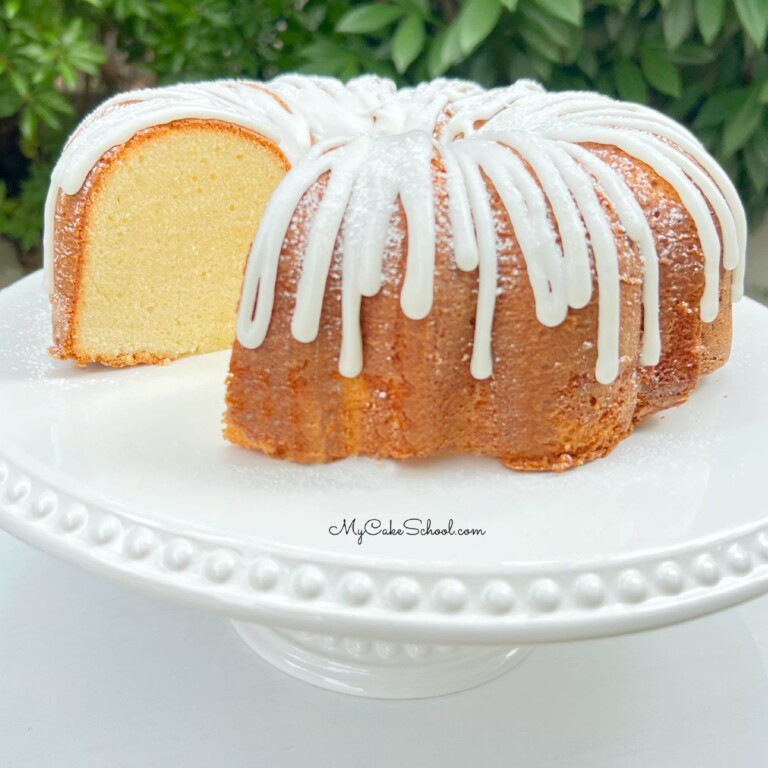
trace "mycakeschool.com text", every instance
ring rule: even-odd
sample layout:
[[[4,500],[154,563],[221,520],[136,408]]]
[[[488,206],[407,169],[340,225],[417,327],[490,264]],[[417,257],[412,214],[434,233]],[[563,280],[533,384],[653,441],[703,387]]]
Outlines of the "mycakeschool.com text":
[[[430,517],[425,519],[414,517],[396,523],[391,519],[384,521],[378,518],[372,518],[360,520],[356,517],[349,519],[345,518],[338,524],[329,526],[328,532],[333,536],[344,535],[354,537],[358,545],[362,545],[366,537],[371,536],[483,536],[487,533],[485,529],[477,527],[466,528],[458,526],[452,518],[445,522],[435,525]]]

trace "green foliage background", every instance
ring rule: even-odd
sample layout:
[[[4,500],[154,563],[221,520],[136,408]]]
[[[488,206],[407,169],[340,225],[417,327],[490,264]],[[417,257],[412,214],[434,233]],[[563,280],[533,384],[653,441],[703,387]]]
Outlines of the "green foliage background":
[[[285,3],[269,0],[0,0],[0,234],[14,239],[33,262],[39,249],[42,205],[50,171],[66,137],[84,113],[112,93],[132,87],[218,77],[268,78],[286,71],[303,71],[349,78],[361,73],[378,73],[408,84],[441,75],[470,78],[491,87],[529,76],[554,89],[589,89],[652,105],[690,126],[734,178],[753,220],[767,208],[768,168],[768,0],[394,0],[371,3],[307,0]]]

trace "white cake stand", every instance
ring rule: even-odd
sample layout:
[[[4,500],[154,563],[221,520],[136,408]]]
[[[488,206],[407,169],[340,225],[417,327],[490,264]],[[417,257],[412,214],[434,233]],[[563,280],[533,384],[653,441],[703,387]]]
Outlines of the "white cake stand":
[[[356,695],[402,698],[436,695],[461,690],[491,679],[520,661],[532,644],[633,632],[683,621],[768,592],[768,486],[766,482],[768,418],[768,311],[747,300],[735,308],[735,349],[727,368],[704,381],[686,406],[652,419],[606,458],[562,475],[513,473],[491,460],[461,458],[400,463],[357,459],[312,468],[278,461],[228,445],[220,434],[227,352],[185,359],[168,366],[112,370],[95,365],[84,370],[48,357],[49,312],[39,273],[0,293],[0,526],[34,546],[113,580],[230,617],[246,643],[270,663],[309,683]],[[408,528],[425,528],[429,519],[432,530],[453,527],[454,535],[408,534]],[[370,530],[361,537],[337,531],[345,522]],[[458,529],[482,528],[484,535],[458,535]]]

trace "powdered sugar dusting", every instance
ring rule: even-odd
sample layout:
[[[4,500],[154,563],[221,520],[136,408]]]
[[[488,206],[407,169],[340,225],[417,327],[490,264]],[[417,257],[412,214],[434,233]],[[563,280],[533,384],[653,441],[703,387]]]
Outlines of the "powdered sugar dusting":
[[[705,289],[700,308],[703,321],[712,322],[717,316],[721,253],[736,285],[743,277],[745,222],[743,209],[730,181],[698,142],[679,125],[652,110],[586,93],[549,94],[528,80],[489,91],[461,81],[442,80],[398,92],[376,80],[351,82],[346,93],[360,98],[341,134],[348,137],[326,157],[306,156],[288,176],[286,190],[292,176],[312,181],[314,164],[330,168],[332,182],[312,226],[306,253],[314,255],[317,242],[334,243],[340,231],[342,244],[343,326],[339,371],[346,376],[358,376],[365,360],[360,327],[361,298],[375,295],[388,277],[385,255],[400,231],[391,225],[394,206],[401,204],[405,213],[408,250],[400,303],[406,316],[419,319],[429,312],[432,301],[436,230],[451,232],[457,268],[478,273],[476,322],[470,365],[474,378],[489,378],[493,370],[492,330],[495,302],[505,289],[498,281],[500,250],[498,216],[507,213],[525,261],[539,321],[548,326],[560,325],[571,308],[578,309],[590,303],[594,276],[599,289],[596,379],[610,384],[619,373],[620,283],[619,253],[610,217],[612,212],[626,236],[636,245],[644,267],[642,365],[655,365],[660,359],[658,253],[643,210],[619,173],[581,144],[613,144],[651,167],[674,187],[696,225],[705,257]],[[280,187],[275,196],[279,212],[264,217],[249,260],[238,337],[245,347],[257,347],[269,327],[267,312],[251,321],[253,303],[263,303],[255,287],[274,272],[280,246],[269,237],[285,231],[282,219],[292,200]],[[301,279],[293,325],[294,338],[311,342],[317,333],[324,280],[313,270]],[[434,205],[436,184],[442,185],[448,197],[448,227]],[[504,211],[494,211],[489,203],[488,184],[499,194]],[[369,109],[369,124],[360,130],[361,110]],[[723,236],[722,246],[709,206],[713,209]],[[605,210],[601,197],[612,201],[612,211]],[[435,163],[444,167],[442,175],[432,170]],[[344,194],[331,195],[337,185]]]
[[[599,290],[596,379],[608,384],[619,372],[620,263],[611,214],[637,249],[644,267],[642,365],[654,365],[660,358],[658,262],[661,257],[640,204],[617,170],[583,145],[614,146],[649,166],[675,190],[696,227],[703,251],[705,288],[699,309],[703,321],[712,322],[718,314],[720,265],[732,271],[734,299],[742,294],[747,223],[739,197],[725,173],[686,129],[649,108],[583,92],[547,93],[531,80],[488,91],[467,81],[442,79],[399,91],[390,80],[369,75],[343,84],[332,78],[286,75],[265,84],[223,81],[140,91],[112,99],[87,118],[69,142],[54,172],[46,207],[45,255],[48,290],[52,290],[53,215],[59,190],[74,195],[101,154],[145,128],[185,118],[218,119],[248,128],[276,142],[292,166],[267,207],[249,256],[237,329],[238,341],[249,349],[260,346],[270,326],[278,264],[286,233],[300,234],[303,260],[290,332],[298,340],[309,343],[317,336],[328,272],[341,270],[342,335],[339,368],[343,376],[358,376],[365,362],[360,325],[361,300],[396,282],[397,260],[388,257],[408,248],[399,301],[406,317],[423,319],[432,307],[437,231],[451,236],[458,269],[478,272],[476,320],[470,367],[475,378],[488,378],[493,372],[492,328],[496,299],[505,289],[499,281],[499,216],[507,215],[524,258],[539,321],[546,326],[558,326],[569,312],[591,302],[594,277]],[[294,213],[309,190],[323,188],[307,232],[298,233]],[[494,211],[488,199],[491,185],[497,191],[504,211]],[[436,204],[437,186],[447,196],[447,214]],[[404,213],[405,231],[392,223],[400,209]],[[600,202],[611,200],[611,212]]]

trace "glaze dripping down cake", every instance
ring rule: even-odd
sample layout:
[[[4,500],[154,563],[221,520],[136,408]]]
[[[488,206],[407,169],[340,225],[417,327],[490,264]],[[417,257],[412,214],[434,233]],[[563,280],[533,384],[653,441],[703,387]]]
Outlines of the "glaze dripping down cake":
[[[685,401],[699,379],[727,361],[731,335],[731,301],[742,293],[746,231],[744,211],[730,179],[687,130],[652,109],[582,92],[548,93],[529,80],[489,91],[464,81],[441,80],[398,91],[390,81],[367,76],[344,85],[332,79],[290,75],[265,84],[227,81],[134,92],[110,100],[80,125],[54,171],[46,217],[46,272],[53,310],[54,356],[117,366],[154,362],[233,346],[226,397],[225,436],[234,443],[297,462],[322,462],[353,455],[400,458],[454,454],[487,455],[517,469],[565,469],[606,454],[644,417]]]

